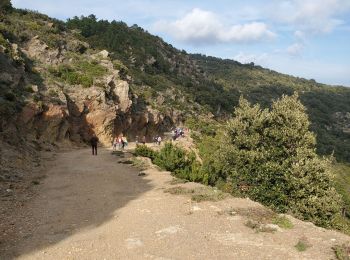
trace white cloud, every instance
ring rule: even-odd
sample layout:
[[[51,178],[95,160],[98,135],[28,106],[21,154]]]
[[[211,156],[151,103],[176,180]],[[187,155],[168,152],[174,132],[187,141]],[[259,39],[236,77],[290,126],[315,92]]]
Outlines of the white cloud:
[[[304,40],[305,38],[305,33],[299,30],[296,30],[294,33],[294,37],[299,40]]]
[[[300,30],[315,33],[328,33],[334,30],[339,25],[343,24],[342,20],[337,17],[342,14],[349,10],[350,10],[350,0],[321,0],[323,1],[315,0],[286,0],[284,1],[278,1],[271,9],[272,14],[278,21],[292,25]]]
[[[243,64],[247,64],[253,62],[257,64],[260,64],[265,63],[268,57],[268,55],[267,53],[257,54],[248,54],[243,52],[239,52],[233,59],[237,61],[238,61]]]
[[[299,56],[303,50],[304,49],[304,45],[300,43],[295,43],[291,45],[287,48],[287,53],[292,56]]]
[[[256,42],[273,39],[276,35],[272,31],[268,30],[266,23],[256,22],[227,26],[226,27],[214,13],[196,8],[182,18],[173,22],[159,21],[154,26],[154,30],[168,33],[177,39],[185,42],[197,44],[227,43],[232,42],[236,43],[249,42]]]

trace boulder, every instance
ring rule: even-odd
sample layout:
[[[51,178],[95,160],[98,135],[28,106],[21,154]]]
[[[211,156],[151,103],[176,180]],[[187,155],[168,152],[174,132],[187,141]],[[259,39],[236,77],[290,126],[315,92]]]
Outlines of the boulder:
[[[101,57],[105,59],[109,57],[109,52],[106,50],[102,50],[102,51],[98,53]]]

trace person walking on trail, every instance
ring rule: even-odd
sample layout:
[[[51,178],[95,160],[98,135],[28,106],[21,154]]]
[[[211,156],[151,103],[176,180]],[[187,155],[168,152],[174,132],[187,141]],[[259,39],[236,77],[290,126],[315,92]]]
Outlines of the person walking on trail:
[[[113,151],[116,151],[118,143],[118,139],[116,136],[113,141]]]
[[[157,144],[160,145],[161,145],[162,138],[160,137],[162,136],[158,136],[157,140]]]
[[[128,143],[126,137],[123,136],[121,140],[122,144],[122,149],[126,148],[124,147],[127,146]]]
[[[119,135],[118,138],[117,142],[118,144],[118,148],[121,149],[122,147],[122,135]]]
[[[92,155],[97,155],[97,145],[99,141],[98,137],[94,134],[93,135],[90,140],[90,142],[92,149]]]

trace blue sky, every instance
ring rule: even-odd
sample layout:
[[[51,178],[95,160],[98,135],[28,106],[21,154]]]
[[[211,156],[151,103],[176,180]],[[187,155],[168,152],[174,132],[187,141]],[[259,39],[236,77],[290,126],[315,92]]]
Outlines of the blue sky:
[[[350,0],[219,0],[215,1],[203,0],[131,0],[127,1],[111,0],[54,0],[12,0],[13,5],[18,8],[32,9],[62,20],[75,16],[94,14],[100,19],[123,21],[130,25],[137,24],[151,33],[159,36],[179,49],[183,49],[191,53],[198,53],[225,58],[234,59],[244,63],[252,62],[280,72],[316,80],[323,83],[350,86]]]

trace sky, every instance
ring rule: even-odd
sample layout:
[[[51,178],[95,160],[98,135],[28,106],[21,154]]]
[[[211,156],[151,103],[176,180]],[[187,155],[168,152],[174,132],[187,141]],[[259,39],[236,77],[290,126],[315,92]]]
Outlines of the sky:
[[[178,49],[185,50],[190,53],[199,53],[227,59],[233,59],[243,63],[254,63],[280,72],[309,79],[314,79],[319,82],[328,84],[350,86],[350,0],[197,0],[99,0],[11,0],[14,7],[34,10],[62,20],[75,16],[95,14],[98,19],[124,21],[130,26],[136,24],[151,33],[159,36]]]

